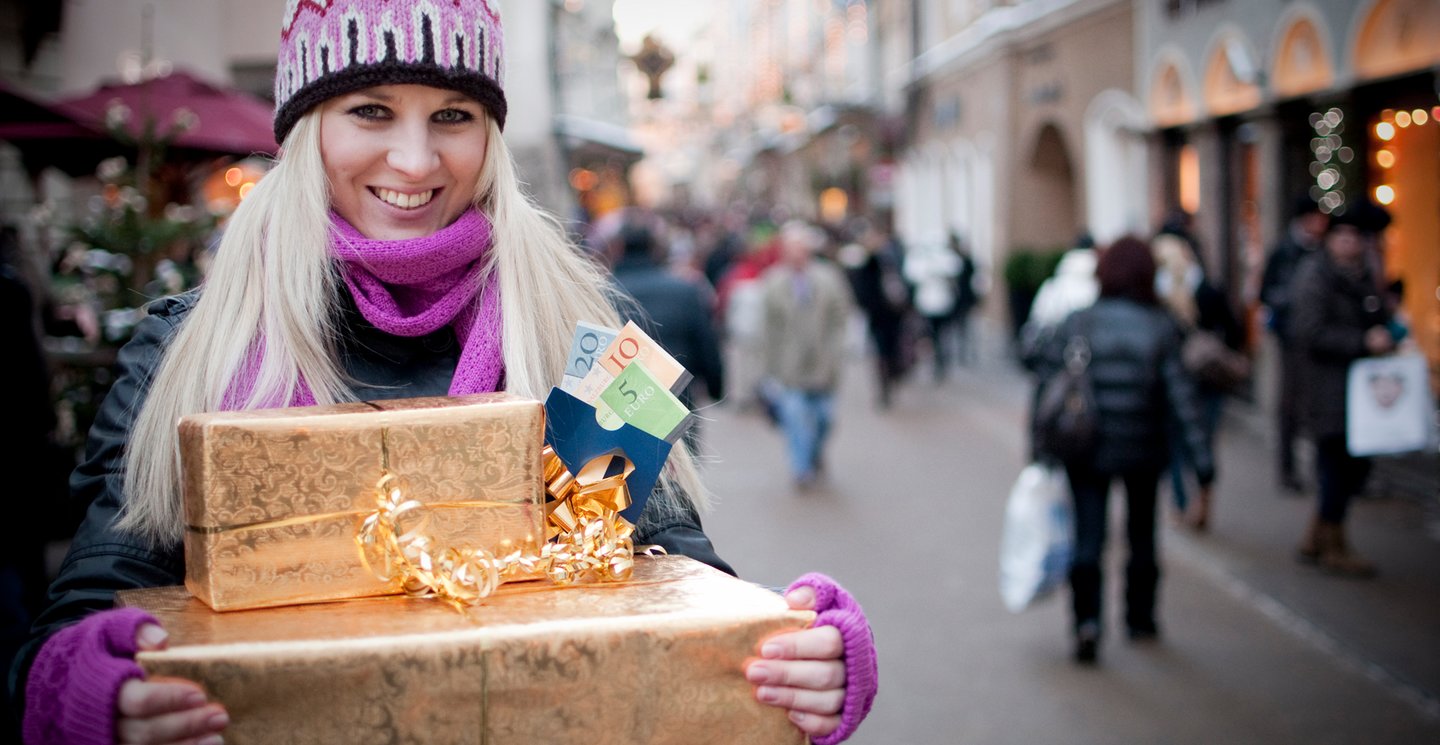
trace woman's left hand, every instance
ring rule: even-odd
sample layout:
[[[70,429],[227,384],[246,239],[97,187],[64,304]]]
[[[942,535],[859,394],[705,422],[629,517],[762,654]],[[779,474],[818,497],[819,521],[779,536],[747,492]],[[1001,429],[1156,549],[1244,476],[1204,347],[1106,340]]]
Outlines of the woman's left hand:
[[[770,638],[762,646],[760,659],[750,660],[745,671],[746,679],[756,686],[755,695],[760,702],[786,709],[792,722],[812,738],[827,736],[839,727],[841,719],[839,714],[845,700],[846,669],[843,661],[844,645],[840,632],[834,626],[821,626],[805,630],[783,633]],[[786,594],[786,599],[793,610],[815,610],[816,594],[812,588],[801,586]]]

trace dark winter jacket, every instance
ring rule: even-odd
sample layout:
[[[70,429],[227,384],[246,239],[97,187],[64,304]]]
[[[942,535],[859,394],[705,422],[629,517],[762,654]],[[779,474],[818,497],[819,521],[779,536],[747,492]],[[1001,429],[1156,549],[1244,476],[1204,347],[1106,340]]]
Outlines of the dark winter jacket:
[[[1091,357],[1087,370],[1093,384],[1099,417],[1098,443],[1090,465],[1097,471],[1115,474],[1148,470],[1159,471],[1171,460],[1166,423],[1172,414],[1178,419],[1193,460],[1197,477],[1203,485],[1213,481],[1215,470],[1213,456],[1202,426],[1194,382],[1184,370],[1180,357],[1181,333],[1177,324],[1161,307],[1147,306],[1126,299],[1105,297],[1089,308],[1071,314],[1026,360],[1042,383],[1063,366],[1065,348],[1073,337],[1081,334],[1087,339]]]
[[[1293,284],[1298,268],[1318,250],[1307,247],[1298,242],[1293,235],[1288,235],[1275,246],[1268,257],[1262,278],[1261,301],[1268,309],[1270,316],[1268,324],[1283,344],[1290,344],[1290,315],[1293,304]]]
[[[1353,361],[1369,355],[1364,336],[1371,327],[1387,325],[1389,317],[1372,276],[1364,269],[1350,275],[1344,271],[1322,250],[1302,264],[1293,282],[1289,335],[1298,352],[1302,423],[1315,438],[1345,433],[1345,405],[1348,369]]]
[[[724,373],[722,356],[709,309],[712,304],[703,287],[676,276],[652,260],[628,257],[615,264],[614,273],[615,282],[633,298],[648,317],[656,341],[676,358],[694,377],[695,384],[703,385],[710,400],[719,401],[724,396]],[[683,401],[689,406],[692,402],[688,389]]]
[[[35,622],[32,639],[17,658],[11,670],[10,687],[15,705],[22,707],[23,686],[32,658],[49,635],[91,612],[111,608],[116,590],[183,584],[184,558],[182,545],[156,549],[113,528],[122,505],[123,452],[131,428],[165,348],[197,299],[193,292],[151,303],[132,340],[119,351],[117,380],[98,413],[87,442],[85,459],[70,479],[75,497],[89,503],[89,510],[49,591],[51,605]],[[343,314],[345,346],[341,350],[346,372],[356,381],[352,388],[359,398],[373,400],[446,395],[461,351],[453,332],[447,328],[425,336],[411,338],[392,336],[367,323],[351,304]],[[716,554],[694,510],[676,507],[664,521],[655,519],[658,510],[648,508],[637,525],[636,543],[663,546],[669,553],[689,556],[733,575],[734,571]],[[674,498],[657,489],[649,505]]]

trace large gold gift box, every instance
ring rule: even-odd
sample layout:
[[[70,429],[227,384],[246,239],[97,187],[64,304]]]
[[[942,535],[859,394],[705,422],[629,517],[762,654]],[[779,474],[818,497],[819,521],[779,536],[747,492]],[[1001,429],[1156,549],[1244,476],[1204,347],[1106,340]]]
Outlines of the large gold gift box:
[[[180,422],[185,520],[186,587],[215,610],[233,610],[399,593],[399,581],[381,582],[366,564],[355,540],[361,524],[377,508],[377,485],[385,462],[403,487],[404,497],[426,503],[426,534],[439,545],[499,550],[507,540],[513,545],[544,541],[542,463],[544,412],[541,402],[505,394],[410,399],[299,408],[212,413],[187,417]]]
[[[178,587],[120,592],[118,603],[151,611],[171,634],[166,651],[139,653],[138,661],[148,674],[193,679],[227,709],[233,721],[224,734],[227,743],[437,743],[623,745],[785,744],[806,742],[782,710],[758,703],[741,667],[770,635],[809,626],[815,614],[790,610],[780,595],[736,579],[685,557],[640,557],[630,583],[560,587],[508,584],[481,605],[462,613],[441,601],[399,597],[227,613],[214,613]]]

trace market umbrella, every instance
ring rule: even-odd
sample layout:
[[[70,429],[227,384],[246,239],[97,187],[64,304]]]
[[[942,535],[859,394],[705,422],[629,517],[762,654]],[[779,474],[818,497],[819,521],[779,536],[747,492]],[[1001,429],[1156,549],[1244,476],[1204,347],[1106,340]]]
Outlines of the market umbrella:
[[[73,176],[91,173],[99,161],[123,153],[123,147],[101,130],[82,124],[67,114],[0,83],[0,140],[8,142],[18,149],[25,167],[33,175],[47,167],[55,167]]]
[[[58,101],[53,108],[84,124],[102,129],[106,127],[107,116],[118,102],[128,113],[122,126],[132,137],[142,134],[147,123],[152,121],[159,132],[167,131],[176,121],[189,120],[190,126],[177,134],[170,145],[175,148],[231,155],[274,154],[278,148],[272,132],[273,106],[259,97],[238,90],[212,85],[181,70],[168,75],[134,84],[104,85],[89,95]]]

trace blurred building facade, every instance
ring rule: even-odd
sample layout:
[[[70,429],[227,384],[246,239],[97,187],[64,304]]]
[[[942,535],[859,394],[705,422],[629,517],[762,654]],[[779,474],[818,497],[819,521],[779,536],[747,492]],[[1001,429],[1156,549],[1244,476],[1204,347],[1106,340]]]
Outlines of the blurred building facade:
[[[1224,283],[1237,306],[1253,306],[1265,249],[1283,234],[1291,199],[1307,192],[1330,212],[1361,196],[1387,207],[1395,219],[1386,236],[1386,272],[1406,287],[1404,306],[1415,336],[1432,361],[1432,370],[1440,370],[1440,169],[1440,107],[1436,107],[1440,80],[1440,4],[1431,0],[1297,0],[1282,3],[1241,0],[1172,0],[1137,3],[1137,80],[1153,130],[1150,204],[1155,214],[1179,207],[1193,214],[1208,271]]]
[[[895,26],[910,31],[883,40],[901,47],[883,51],[884,59],[904,62],[888,69],[887,88],[902,90],[907,136],[899,161],[895,205],[896,230],[908,244],[941,244],[953,233],[969,246],[982,270],[994,273],[1012,251],[1067,248],[1083,229],[1103,240],[1146,228],[1144,111],[1133,95],[1133,3],[1128,0],[916,0],[881,3],[894,6]]]
[[[661,155],[652,202],[673,204],[742,205],[787,216],[802,216],[835,224],[869,212],[874,203],[888,203],[888,195],[876,191],[871,174],[884,159],[888,138],[880,113],[880,62],[876,55],[874,5],[863,0],[719,0],[707,4],[708,19],[689,37],[669,41],[684,50],[666,81],[663,101],[641,101],[637,85],[629,90],[648,143]]]

